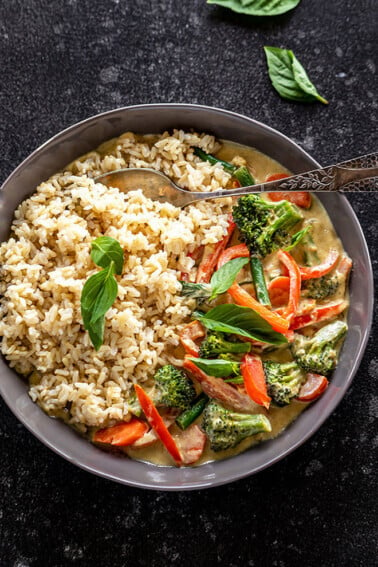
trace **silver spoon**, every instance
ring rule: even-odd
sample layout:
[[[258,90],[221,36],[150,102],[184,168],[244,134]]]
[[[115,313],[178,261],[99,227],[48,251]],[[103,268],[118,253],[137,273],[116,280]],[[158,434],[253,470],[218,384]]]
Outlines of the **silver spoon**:
[[[178,207],[183,207],[200,200],[239,196],[251,193],[256,193],[264,191],[304,191],[327,192],[333,191],[350,192],[372,192],[378,188],[378,153],[371,153],[345,162],[293,176],[280,180],[229,190],[217,190],[213,192],[193,192],[180,188],[161,172],[146,168],[131,168],[116,170],[98,176],[94,180],[110,187],[116,187],[125,192],[141,188],[146,197],[162,202],[169,202]]]

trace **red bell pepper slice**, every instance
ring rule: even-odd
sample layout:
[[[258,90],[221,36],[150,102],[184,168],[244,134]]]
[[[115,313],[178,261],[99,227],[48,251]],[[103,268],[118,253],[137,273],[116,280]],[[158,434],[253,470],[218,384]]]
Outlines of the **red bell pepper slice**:
[[[336,249],[331,249],[325,261],[321,264],[315,266],[309,267],[300,267],[300,271],[302,280],[306,280],[315,278],[319,278],[327,274],[332,271],[338,262],[339,258],[339,254]]]
[[[320,375],[312,373],[308,373],[306,382],[302,386],[296,399],[301,402],[311,402],[315,400],[321,396],[328,386],[329,382],[325,376]]]
[[[217,264],[219,258],[221,254],[226,247],[231,237],[236,225],[233,221],[231,216],[228,227],[227,233],[215,246],[211,253],[206,255],[202,260],[198,268],[196,279],[196,283],[209,283],[209,282]]]
[[[228,292],[236,303],[239,305],[251,308],[256,312],[270,324],[274,330],[281,333],[285,333],[289,327],[289,321],[269,309],[261,304],[255,299],[245,290],[240,286],[235,283],[229,288]]]
[[[155,431],[162,442],[175,461],[179,466],[182,462],[182,458],[178,448],[173,438],[156,408],[149,396],[146,393],[137,383],[134,387],[140,404],[148,422]]]
[[[322,321],[331,319],[335,317],[344,311],[348,307],[348,303],[345,301],[340,301],[342,302],[322,306],[315,309],[309,313],[295,317],[292,320],[290,327],[291,330],[295,330],[300,329],[306,326],[315,324]]]
[[[194,357],[198,357],[199,348],[194,341],[205,336],[205,330],[203,326],[199,321],[195,320],[185,326],[179,335],[179,339],[186,353]]]
[[[250,354],[246,354],[243,358],[241,365],[241,373],[243,377],[245,388],[250,398],[256,403],[263,406],[268,410],[272,399],[268,396],[264,370],[261,358],[255,355]]]
[[[217,267],[217,271],[225,264],[231,260],[236,258],[243,257],[249,257],[250,253],[248,247],[244,244],[240,244],[228,248],[222,252],[218,260]]]
[[[279,250],[277,254],[278,259],[285,265],[289,272],[289,296],[287,308],[285,310],[285,316],[291,319],[297,312],[300,299],[301,287],[301,277],[300,270],[298,265],[292,256],[287,252],[283,250]]]
[[[268,192],[267,194],[270,200],[275,202],[283,200],[286,200],[302,208],[307,209],[311,207],[312,201],[311,194],[308,192],[299,191],[291,192],[277,191],[275,192]],[[265,182],[269,182],[278,180],[283,179],[289,177],[289,175],[282,173],[278,173],[267,176]]]
[[[96,431],[93,437],[93,442],[105,443],[117,446],[127,446],[132,444],[144,435],[148,429],[148,425],[144,422],[136,418],[132,418],[129,422],[124,422]]]

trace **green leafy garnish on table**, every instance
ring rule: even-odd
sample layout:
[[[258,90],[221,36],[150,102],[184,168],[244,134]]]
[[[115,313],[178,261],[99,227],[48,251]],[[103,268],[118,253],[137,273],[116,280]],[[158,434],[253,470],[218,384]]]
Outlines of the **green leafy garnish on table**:
[[[305,70],[299,61],[295,56],[292,50],[283,49],[275,47],[264,46],[264,50],[266,55],[269,76],[273,86],[280,96],[288,100],[300,102],[313,102],[318,101],[328,105],[328,101],[319,94],[316,88],[310,80]]]
[[[84,324],[84,328],[88,331],[91,341],[97,351],[103,343],[105,315],[116,299],[118,291],[118,285],[114,275],[122,273],[124,259],[122,249],[118,241],[112,238],[104,236],[98,238],[92,242],[91,257],[95,264],[103,268],[102,270],[90,276],[84,285],[81,296],[81,312]]]
[[[287,12],[295,8],[299,4],[301,0],[207,0],[207,4],[215,4],[232,10],[238,13],[255,16],[276,16]]]

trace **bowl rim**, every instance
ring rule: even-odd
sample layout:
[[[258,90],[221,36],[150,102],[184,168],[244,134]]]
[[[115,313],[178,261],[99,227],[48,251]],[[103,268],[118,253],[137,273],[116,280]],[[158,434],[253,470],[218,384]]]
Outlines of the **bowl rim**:
[[[115,474],[99,470],[96,465],[88,464],[74,457],[45,437],[43,433],[36,431],[20,409],[13,402],[0,382],[0,394],[11,411],[24,426],[47,447],[63,458],[82,469],[96,475],[128,486],[152,490],[175,491],[195,490],[218,486],[239,480],[263,470],[284,458],[308,440],[321,426],[332,413],[344,397],[354,378],[359,366],[369,338],[373,318],[374,298],[374,281],[371,261],[366,240],[356,214],[351,205],[344,195],[338,195],[343,201],[349,215],[354,222],[354,227],[358,232],[367,263],[366,285],[368,290],[367,301],[364,306],[368,315],[366,326],[363,330],[359,347],[343,387],[333,396],[323,414],[315,420],[313,424],[300,439],[279,451],[262,465],[250,466],[247,470],[239,471],[235,474],[232,469],[227,475],[223,474],[221,478],[212,478],[208,481],[196,482],[187,482],[180,487],[177,482],[158,485],[153,482],[128,480]],[[166,108],[173,110],[194,110],[207,111],[240,119],[266,131],[294,147],[318,168],[322,166],[295,142],[279,131],[257,120],[236,112],[206,105],[182,103],[153,103],[125,106],[96,114],[73,124],[51,137],[39,146],[22,161],[8,176],[0,187],[0,193],[13,178],[49,146],[53,145],[80,127],[110,117],[119,113],[135,110],[148,110]],[[161,467],[148,463],[142,463],[148,467],[165,470],[178,470],[174,467]],[[280,436],[263,443],[274,443]],[[237,456],[216,463],[220,463],[237,458]],[[206,467],[205,464],[194,469]]]

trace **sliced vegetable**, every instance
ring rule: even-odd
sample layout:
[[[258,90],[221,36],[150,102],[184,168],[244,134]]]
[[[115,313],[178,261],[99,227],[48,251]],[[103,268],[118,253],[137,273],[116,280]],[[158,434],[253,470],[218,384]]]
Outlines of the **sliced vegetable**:
[[[299,268],[296,262],[292,256],[287,252],[280,249],[277,254],[278,259],[285,265],[289,272],[289,299],[288,304],[285,310],[285,316],[290,319],[297,314],[300,299],[301,287],[301,276]]]
[[[196,399],[191,407],[180,414],[176,419],[176,424],[183,430],[185,429],[199,417],[202,413],[209,399],[207,395],[203,393]]]
[[[250,186],[255,184],[255,181],[249,170],[246,166],[242,166],[238,168],[233,172],[233,176],[237,179],[241,187],[245,187]]]
[[[286,276],[279,276],[272,280],[269,284],[268,289],[271,302],[274,307],[280,307],[287,304],[289,300],[290,277]]]
[[[227,263],[234,259],[241,258],[249,258],[250,254],[248,247],[244,244],[239,244],[234,246],[230,247],[223,251],[218,259],[217,268],[219,270]]]
[[[280,333],[274,330],[272,325],[265,320],[262,316],[257,313],[257,309],[231,304],[225,304],[217,306],[206,313],[194,312],[192,316],[197,319],[208,329],[231,334],[235,334],[259,341],[277,345],[287,342],[285,337]],[[259,308],[267,310],[274,320],[283,321],[286,323],[284,330],[288,329],[289,323],[277,315],[269,311],[256,302]],[[250,295],[246,292],[247,296],[252,299]],[[237,287],[243,291],[238,285]]]
[[[290,325],[290,330],[295,330],[300,329],[306,326],[315,324],[323,321],[332,319],[344,311],[348,307],[348,303],[345,301],[341,301],[334,304],[330,304],[319,307],[308,313],[304,315],[299,315],[293,319]]]
[[[144,422],[136,418],[132,418],[129,422],[124,422],[96,431],[93,437],[93,442],[110,444],[116,446],[127,446],[132,444],[142,437],[148,430],[148,425]]]
[[[339,254],[336,249],[331,249],[326,259],[322,264],[309,267],[300,267],[301,277],[302,280],[307,280],[313,278],[318,278],[323,276],[327,274],[334,269],[339,259]]]
[[[228,225],[227,234],[213,247],[212,247],[210,252],[206,253],[206,248],[204,256],[198,268],[196,280],[196,283],[209,283],[210,280],[216,266],[219,258],[221,254],[226,247],[231,237],[236,225],[231,218]]]
[[[241,364],[241,371],[246,391],[252,400],[256,403],[263,406],[267,409],[269,409],[271,399],[268,395],[267,391],[267,387],[263,365],[260,357],[252,354],[246,354]]]
[[[269,76],[273,86],[282,98],[299,102],[310,102],[319,101],[326,105],[329,102],[319,94],[315,87],[309,79],[305,70],[299,61],[291,50],[265,46],[264,49],[266,56]]]
[[[229,173],[233,174],[238,167],[230,163],[217,158],[214,156],[205,152],[205,151],[198,147],[194,147],[193,150],[195,155],[203,161],[207,161],[212,165],[218,164],[222,165],[223,169]]]
[[[302,386],[300,390],[298,395],[297,400],[303,402],[311,402],[317,399],[325,391],[328,386],[329,382],[326,377],[321,375],[312,373],[308,373],[306,382]]]
[[[198,368],[191,360],[185,359],[183,364],[184,368],[191,372],[195,379],[200,383],[203,390],[209,397],[218,401],[228,407],[236,410],[237,411],[248,413],[255,413],[258,408],[248,396],[240,392],[238,392],[236,388],[226,383],[223,379],[210,376]]]
[[[205,330],[202,324],[197,320],[195,320],[185,326],[179,335],[179,339],[186,353],[194,357],[198,356],[199,348],[194,341],[205,336]]]
[[[132,449],[140,449],[148,447],[157,442],[159,438],[155,430],[151,428],[150,430],[146,432],[143,436],[134,442],[131,446]],[[175,417],[177,416],[177,412],[173,411],[169,411],[161,415],[164,423],[168,429],[175,421]]]
[[[146,418],[150,425],[156,432],[162,442],[175,461],[178,465],[182,464],[182,458],[178,448],[173,438],[152,401],[143,389],[136,383],[134,387],[139,401]]]
[[[271,306],[270,298],[268,292],[266,284],[263,266],[261,261],[258,257],[252,256],[250,260],[251,272],[253,280],[257,298],[260,303],[265,306]]]
[[[262,305],[256,300],[245,290],[239,285],[234,283],[228,291],[236,303],[241,306],[251,309],[269,324],[277,333],[284,333],[289,327],[289,322],[282,317],[271,311],[266,307]],[[250,337],[257,340],[261,340],[265,342],[270,342],[255,336]]]

